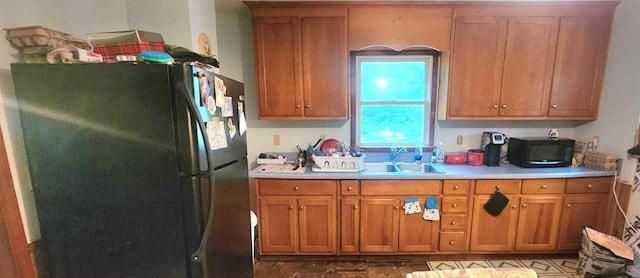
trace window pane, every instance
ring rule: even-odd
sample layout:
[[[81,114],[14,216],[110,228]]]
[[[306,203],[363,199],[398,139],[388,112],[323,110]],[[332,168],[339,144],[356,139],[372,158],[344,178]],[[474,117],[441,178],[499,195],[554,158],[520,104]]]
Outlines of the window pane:
[[[362,105],[360,111],[360,144],[364,146],[401,145],[411,146],[418,142],[423,142],[424,126],[424,105]]]
[[[362,62],[360,71],[361,85],[361,101],[424,101],[425,97],[425,61],[403,61],[387,62],[377,61],[375,62]]]

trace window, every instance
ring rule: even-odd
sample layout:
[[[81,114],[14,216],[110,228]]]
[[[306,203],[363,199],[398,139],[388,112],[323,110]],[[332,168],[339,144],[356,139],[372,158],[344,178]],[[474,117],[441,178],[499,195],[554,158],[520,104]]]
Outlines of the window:
[[[435,117],[435,95],[433,85],[437,64],[438,53],[434,51],[358,51],[352,53],[352,60],[355,74],[354,85],[355,92],[354,97],[355,109],[352,119],[352,128],[356,145],[367,148],[398,146],[433,145],[433,129]]]

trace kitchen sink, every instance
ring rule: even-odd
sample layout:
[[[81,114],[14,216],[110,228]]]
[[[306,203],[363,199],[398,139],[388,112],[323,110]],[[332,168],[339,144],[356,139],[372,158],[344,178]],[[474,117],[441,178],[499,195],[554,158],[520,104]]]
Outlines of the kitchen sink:
[[[388,163],[365,163],[365,169],[361,172],[370,173],[390,173],[409,174],[413,173],[422,174],[444,174],[445,172],[436,168],[430,164],[414,163],[399,163],[395,166],[390,164]]]

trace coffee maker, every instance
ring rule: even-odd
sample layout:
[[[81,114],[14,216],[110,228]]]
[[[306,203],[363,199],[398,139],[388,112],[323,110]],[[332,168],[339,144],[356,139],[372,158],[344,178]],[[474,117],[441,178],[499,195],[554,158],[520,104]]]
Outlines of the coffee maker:
[[[483,164],[489,166],[500,166],[500,157],[502,145],[506,144],[506,139],[504,133],[494,132],[483,132],[481,140],[481,148],[484,152],[484,159]]]

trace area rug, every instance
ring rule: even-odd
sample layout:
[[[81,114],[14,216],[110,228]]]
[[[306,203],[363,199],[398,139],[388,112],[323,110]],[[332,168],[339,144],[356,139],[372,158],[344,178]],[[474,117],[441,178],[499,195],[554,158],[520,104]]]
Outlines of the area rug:
[[[426,262],[431,270],[445,270],[465,268],[504,268],[525,267],[534,270],[538,276],[547,278],[552,277],[582,277],[576,274],[577,259],[540,259],[526,260],[490,260],[468,261],[432,261]]]

